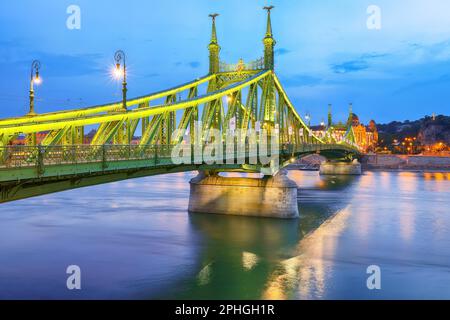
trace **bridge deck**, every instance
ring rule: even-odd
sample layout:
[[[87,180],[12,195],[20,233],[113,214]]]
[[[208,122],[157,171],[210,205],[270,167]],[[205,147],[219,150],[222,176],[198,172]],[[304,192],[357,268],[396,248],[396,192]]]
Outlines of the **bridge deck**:
[[[104,172],[122,170],[129,170],[145,168],[155,168],[163,166],[180,166],[180,163],[172,159],[173,145],[157,145],[143,149],[137,145],[104,145],[100,146],[78,145],[76,146],[60,146],[34,147],[24,146],[2,147],[2,157],[0,161],[0,183],[57,176]],[[219,171],[223,169],[228,170],[227,164],[240,164],[243,171],[258,171],[263,165],[258,161],[251,163],[250,159],[257,159],[257,151],[246,148],[245,152],[228,152],[224,146],[223,158],[218,158],[213,162],[202,158],[202,149],[196,151],[192,146],[190,157],[181,166],[185,166],[187,171],[192,169],[192,165],[210,164]],[[283,146],[278,154],[281,166],[283,166],[283,162],[292,157],[298,157],[302,155],[319,152],[333,152],[339,155],[343,153],[354,153],[352,149],[342,145],[322,144],[303,144],[299,146],[287,145]],[[254,165],[247,168],[246,165]]]

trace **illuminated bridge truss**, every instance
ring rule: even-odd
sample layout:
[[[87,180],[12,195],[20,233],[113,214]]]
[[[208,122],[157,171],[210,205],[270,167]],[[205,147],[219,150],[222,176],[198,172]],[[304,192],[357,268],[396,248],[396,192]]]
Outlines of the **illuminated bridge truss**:
[[[331,158],[350,158],[359,152],[350,135],[342,141],[333,141],[331,134],[322,139],[315,136],[297,113],[273,70],[244,70],[233,72],[222,72],[210,75],[171,89],[127,101],[127,111],[121,109],[121,102],[87,108],[0,120],[0,168],[1,202],[9,201],[62,190],[149,175],[194,170],[237,171],[275,173],[273,166],[247,162],[239,164],[237,151],[223,148],[223,164],[189,163],[176,165],[171,156],[173,148],[189,139],[193,151],[192,156],[194,161],[194,145],[201,144],[200,151],[212,142],[211,131],[216,130],[224,137],[239,129],[242,133],[264,130],[277,137],[279,144],[279,167],[286,165],[290,159],[313,153],[320,153]],[[20,135],[25,135],[27,144],[21,147],[9,144]],[[87,129],[96,129],[95,134],[89,143],[84,139]],[[39,145],[34,145],[37,134],[44,135]],[[246,154],[242,157],[249,158],[250,147],[246,146]]]

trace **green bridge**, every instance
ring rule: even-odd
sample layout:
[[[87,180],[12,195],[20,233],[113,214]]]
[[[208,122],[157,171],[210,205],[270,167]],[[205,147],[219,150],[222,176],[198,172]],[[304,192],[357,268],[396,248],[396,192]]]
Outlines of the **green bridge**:
[[[212,34],[209,46],[209,75],[167,90],[131,99],[126,99],[126,68],[123,60],[123,101],[79,109],[40,114],[34,113],[34,93],[32,85],[30,92],[30,113],[22,117],[0,119],[0,203],[81,187],[153,175],[197,170],[213,175],[219,172],[233,171],[244,172],[258,172],[268,176],[274,176],[292,161],[309,154],[319,153],[326,158],[349,162],[358,156],[360,152],[350,127],[345,137],[338,141],[330,127],[325,137],[316,137],[299,115],[287,95],[274,71],[274,45],[270,16],[272,7],[267,8],[267,27],[264,39],[264,57],[247,64],[241,60],[235,64],[224,63],[219,59],[220,48],[216,32],[216,14],[212,15]],[[96,133],[88,141],[84,132],[93,127]],[[25,136],[25,145],[12,145],[19,136]]]

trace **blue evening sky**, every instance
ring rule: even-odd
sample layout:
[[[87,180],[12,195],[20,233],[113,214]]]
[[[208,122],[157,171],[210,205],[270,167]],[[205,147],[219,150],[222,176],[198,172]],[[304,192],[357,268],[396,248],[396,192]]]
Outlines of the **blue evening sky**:
[[[379,122],[395,120],[415,119],[434,112],[438,114],[450,114],[450,2],[446,0],[316,0],[276,0],[272,1],[258,0],[139,0],[118,1],[114,0],[21,0],[0,2],[0,117],[18,116],[27,113],[30,65],[33,58],[42,61],[41,73],[44,81],[37,89],[36,111],[43,112],[79,107],[120,100],[120,84],[111,80],[108,74],[116,49],[126,51],[129,68],[129,97],[137,96],[177,85],[206,74],[208,70],[208,56],[207,47],[210,35],[209,13],[218,12],[217,26],[222,60],[235,63],[241,57],[248,61],[261,57],[263,53],[262,44],[266,20],[262,5],[275,4],[272,17],[274,36],[277,42],[276,71],[290,97],[300,114],[311,113],[314,123],[326,119],[327,103],[332,103],[334,116],[345,121],[349,102],[354,102],[354,110],[366,124],[372,118]],[[67,7],[73,3],[81,8],[81,30],[70,30],[66,27]],[[369,30],[366,25],[368,6],[373,4],[381,8],[382,30]]]

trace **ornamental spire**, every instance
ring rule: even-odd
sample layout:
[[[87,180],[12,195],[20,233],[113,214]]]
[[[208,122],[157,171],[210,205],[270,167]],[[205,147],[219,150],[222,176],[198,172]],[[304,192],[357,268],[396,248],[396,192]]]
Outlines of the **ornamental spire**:
[[[267,6],[262,9],[267,10],[267,21],[266,32],[265,36],[263,40],[264,46],[264,57],[265,69],[269,69],[273,70],[274,68],[274,47],[276,43],[277,42],[273,39],[271,21],[271,10],[275,7],[273,6]]]
[[[208,16],[212,18],[212,29],[211,40],[210,44],[216,44],[218,43],[217,39],[217,35],[215,21],[216,17],[220,15],[216,13],[212,14],[211,14]]]
[[[212,30],[211,39],[208,49],[209,47],[209,73],[211,74],[218,73],[219,71],[219,61],[220,61],[219,57],[220,47],[218,44],[216,28],[215,21],[216,17],[220,15],[216,13],[208,15],[212,18]]]
[[[271,18],[270,14],[272,9],[275,7],[273,6],[266,6],[262,9],[267,10],[267,22],[266,33],[266,37],[268,37],[272,38],[272,33]]]

